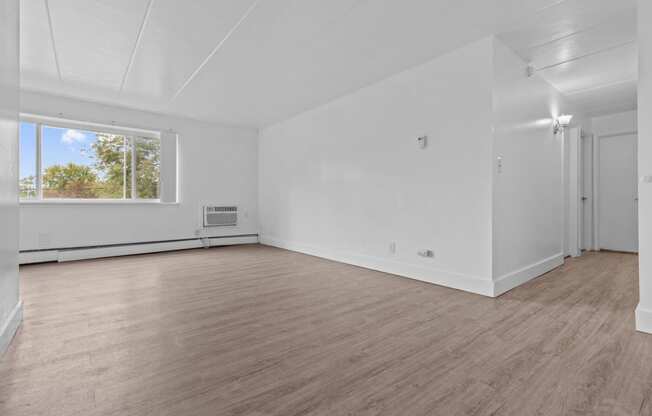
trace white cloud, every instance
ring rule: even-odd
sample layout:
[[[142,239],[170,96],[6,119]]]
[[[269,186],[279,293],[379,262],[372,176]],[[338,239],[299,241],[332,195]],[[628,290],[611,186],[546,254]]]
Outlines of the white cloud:
[[[83,133],[77,130],[72,129],[69,129],[61,136],[61,140],[63,143],[70,144],[77,142],[81,142],[85,141],[86,137],[87,136]]]

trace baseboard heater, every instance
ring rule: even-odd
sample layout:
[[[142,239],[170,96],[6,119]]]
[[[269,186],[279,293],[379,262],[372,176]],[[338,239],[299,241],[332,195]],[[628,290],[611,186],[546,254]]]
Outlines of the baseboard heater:
[[[19,251],[19,258],[20,264],[28,264],[48,262],[62,262],[97,258],[112,257],[160,252],[233,245],[258,243],[258,234],[243,234],[243,235],[200,237],[184,239],[142,242],[90,246],[28,250]]]

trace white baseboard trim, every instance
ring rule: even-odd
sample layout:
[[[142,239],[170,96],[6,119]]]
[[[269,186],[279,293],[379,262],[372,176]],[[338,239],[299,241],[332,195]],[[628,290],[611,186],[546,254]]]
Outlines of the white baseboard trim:
[[[542,260],[510,273],[504,275],[494,280],[494,296],[499,296],[514,288],[523,284],[562,265],[564,261],[564,255],[561,253]]]
[[[39,251],[23,252],[19,253],[19,264],[28,264],[50,262],[54,262],[58,261],[58,255],[59,255],[57,250],[50,250],[46,251]]]
[[[25,264],[56,261],[57,262],[74,261],[79,260],[142,254],[200,248],[205,247],[201,239],[193,239],[187,240],[153,243],[118,245],[112,246],[57,250],[26,252],[20,253],[20,264]],[[253,244],[258,243],[258,236],[238,236],[233,237],[207,238],[210,247],[245,244]]]
[[[642,332],[652,334],[652,310],[645,309],[639,304],[636,309],[635,315],[636,317],[636,330]]]
[[[0,327],[0,357],[6,352],[22,321],[23,316],[23,312],[22,301],[19,301],[5,321]]]
[[[387,259],[347,252],[339,250],[315,246],[272,238],[260,235],[259,239],[261,244],[272,246],[326,259],[409,278],[486,296],[493,297],[494,289],[493,283],[489,278],[485,279],[476,276],[472,276],[405,263]]]

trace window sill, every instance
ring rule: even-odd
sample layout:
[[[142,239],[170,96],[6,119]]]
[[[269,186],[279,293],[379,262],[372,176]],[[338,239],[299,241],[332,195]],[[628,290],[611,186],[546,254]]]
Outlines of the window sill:
[[[34,205],[124,205],[128,206],[139,205],[164,206],[172,206],[179,205],[179,202],[162,202],[159,200],[121,200],[99,199],[51,199],[47,200],[20,200],[18,204],[27,206]]]

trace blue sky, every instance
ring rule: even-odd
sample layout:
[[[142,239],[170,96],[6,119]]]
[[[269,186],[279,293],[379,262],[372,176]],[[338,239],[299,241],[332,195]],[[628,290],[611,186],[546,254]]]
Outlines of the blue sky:
[[[43,170],[51,165],[73,163],[90,166],[94,161],[90,156],[91,145],[96,139],[96,134],[92,132],[71,129],[43,126],[42,137],[42,160]],[[20,129],[21,144],[20,151],[21,156],[20,165],[20,174],[21,178],[35,174],[36,152],[36,126],[31,123],[21,122]]]

